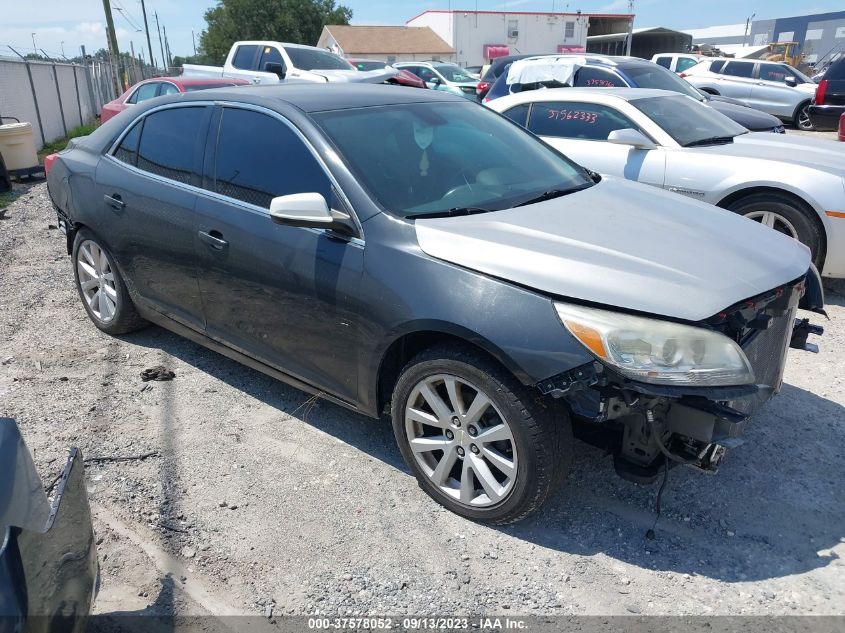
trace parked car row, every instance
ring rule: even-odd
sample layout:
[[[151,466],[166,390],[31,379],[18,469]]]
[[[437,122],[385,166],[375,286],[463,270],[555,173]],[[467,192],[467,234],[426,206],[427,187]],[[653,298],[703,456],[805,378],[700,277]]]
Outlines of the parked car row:
[[[787,348],[808,349],[807,336],[821,331],[796,317],[798,307],[823,312],[824,298],[814,257],[829,275],[842,265],[841,230],[824,233],[824,252],[812,251],[789,234],[744,219],[740,213],[775,214],[797,226],[808,219],[771,203],[723,210],[705,202],[719,186],[730,196],[759,171],[770,170],[766,190],[781,187],[781,200],[799,197],[790,181],[812,190],[832,227],[831,209],[845,218],[842,165],[815,170],[798,164],[794,181],[758,156],[761,147],[785,137],[750,133],[693,97],[658,90],[525,90],[489,103],[506,117],[441,88],[460,78],[438,67],[441,89],[425,90],[363,84],[232,87],[158,97],[130,107],[49,160],[48,187],[65,239],[81,304],[96,327],[115,336],[154,322],[234,359],[367,416],[390,416],[399,449],[424,491],[444,506],[475,521],[514,522],[535,511],[567,476],[576,435],[613,453],[616,472],[636,482],[653,481],[665,465],[685,464],[714,472],[749,416],[780,389]],[[641,69],[595,64],[578,70],[634,75]],[[720,160],[739,174],[708,175]],[[554,146],[559,142],[586,163],[583,167]]]
[[[772,115],[749,107],[738,101],[721,96],[715,96],[699,90],[670,71],[656,64],[637,58],[615,57],[599,55],[585,55],[564,54],[516,58],[501,69],[499,77],[487,91],[483,99],[485,103],[522,89],[522,82],[511,71],[514,62],[519,62],[516,69],[525,68],[525,59],[535,60],[530,66],[547,65],[550,80],[554,82],[555,68],[568,68],[573,64],[578,64],[570,81],[552,83],[548,85],[570,85],[576,87],[591,87],[596,88],[619,87],[646,88],[668,90],[685,95],[702,102],[732,119],[749,130],[781,133],[785,131],[782,122]]]

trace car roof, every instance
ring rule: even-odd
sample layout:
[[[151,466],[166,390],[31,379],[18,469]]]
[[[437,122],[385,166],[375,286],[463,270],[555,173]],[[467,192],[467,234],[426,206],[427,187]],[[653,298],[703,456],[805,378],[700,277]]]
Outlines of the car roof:
[[[615,88],[571,88],[554,88],[526,91],[515,93],[511,96],[520,96],[531,97],[523,100],[535,101],[568,100],[575,98],[585,98],[594,99],[599,102],[609,99],[617,99],[631,102],[638,100],[658,97],[685,96],[677,92],[657,89],[619,87]]]
[[[416,88],[379,84],[355,83],[345,84],[341,83],[311,84],[275,84],[253,85],[234,88],[217,88],[161,98],[155,102],[161,106],[169,101],[207,101],[211,100],[226,101],[264,106],[272,109],[286,105],[295,107],[305,112],[310,112],[389,105],[432,102],[452,102],[467,103],[466,99],[443,91],[423,90]]]

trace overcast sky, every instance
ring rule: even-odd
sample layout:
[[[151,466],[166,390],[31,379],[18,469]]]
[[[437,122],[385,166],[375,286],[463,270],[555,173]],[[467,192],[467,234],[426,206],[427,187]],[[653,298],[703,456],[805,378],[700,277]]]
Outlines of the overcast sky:
[[[56,58],[63,51],[69,58],[79,53],[79,45],[85,45],[89,52],[106,47],[104,18],[102,0],[0,0],[0,55],[12,54],[5,46],[10,45],[24,53],[33,51],[32,32],[37,46]],[[791,0],[709,0],[679,3],[675,0],[635,0],[636,27],[663,26],[673,28],[694,28],[743,22],[755,12],[758,19],[841,10],[845,9],[844,0],[809,0],[806,6]],[[463,1],[343,0],[344,4],[354,9],[353,24],[400,24],[428,8],[451,8],[460,9],[541,11],[560,10],[591,12],[627,12],[628,0],[541,0],[469,0]],[[157,59],[161,57],[153,12],[157,11],[161,24],[166,28],[172,55],[192,54],[192,29],[198,34],[204,28],[203,12],[216,3],[212,0],[145,0],[153,43],[153,52]],[[143,29],[140,0],[111,0],[120,50],[128,50],[132,41],[138,54],[142,47],[147,58],[145,33],[138,32],[133,24]]]

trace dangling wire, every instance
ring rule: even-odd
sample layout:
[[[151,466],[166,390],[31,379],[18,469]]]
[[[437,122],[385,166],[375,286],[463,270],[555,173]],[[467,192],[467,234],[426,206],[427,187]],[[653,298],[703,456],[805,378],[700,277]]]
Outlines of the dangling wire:
[[[656,537],[655,529],[661,515],[661,506],[662,496],[668,480],[669,464],[668,458],[664,454],[664,471],[663,478],[657,493],[655,507],[656,514],[652,528],[648,530],[645,535],[648,540],[654,540]]]

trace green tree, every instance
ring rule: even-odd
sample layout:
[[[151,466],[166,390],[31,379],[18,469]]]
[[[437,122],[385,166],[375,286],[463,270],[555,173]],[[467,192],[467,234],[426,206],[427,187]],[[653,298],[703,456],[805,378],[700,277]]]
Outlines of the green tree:
[[[348,7],[336,4],[335,0],[218,0],[218,5],[206,11],[204,16],[208,27],[200,35],[201,56],[214,64],[223,64],[233,42],[241,40],[268,40],[315,45],[325,24],[348,24],[353,12]]]

